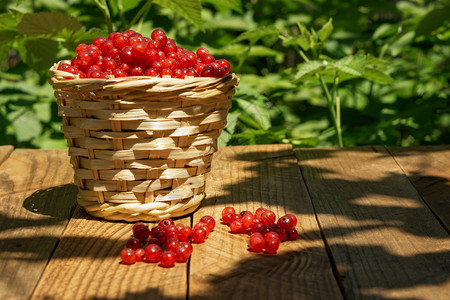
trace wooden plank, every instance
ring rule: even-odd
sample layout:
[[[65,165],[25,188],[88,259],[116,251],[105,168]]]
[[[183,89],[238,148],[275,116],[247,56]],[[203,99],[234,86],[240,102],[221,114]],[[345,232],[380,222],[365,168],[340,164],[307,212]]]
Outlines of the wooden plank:
[[[327,243],[331,252],[347,296],[351,299],[391,299],[395,298],[408,299],[448,299],[450,288],[449,274],[450,266],[450,242],[447,234],[392,157],[384,147],[359,147],[348,149],[306,149],[296,150],[297,157]]]
[[[421,146],[419,147],[389,147],[389,150],[392,154],[397,162],[406,174],[421,196],[426,202],[440,220],[444,227],[449,233],[450,220],[450,146]]]
[[[132,228],[133,224],[121,222],[110,222],[88,216],[82,208],[78,207],[67,228],[31,299],[185,299],[187,291],[187,263],[176,264],[174,268],[166,269],[154,264],[139,262],[133,265],[121,265],[120,254],[121,250],[125,248],[126,241],[132,236]],[[190,216],[177,220],[177,223],[190,224]]]
[[[31,150],[17,149],[0,165],[0,299],[24,299],[30,296],[45,267],[72,212],[75,204],[76,189],[71,183],[73,179],[73,173],[66,150]]]
[[[189,294],[192,299],[340,299],[342,296],[332,271],[314,214],[310,199],[298,169],[297,162],[291,147],[286,145],[263,145],[259,146],[240,146],[220,148],[213,158],[212,170],[207,179],[207,197],[199,211],[194,214],[194,225],[204,215],[212,215],[217,222],[216,228],[205,243],[198,245],[201,250],[194,252],[190,263]],[[234,235],[228,232],[228,227],[220,223],[221,212],[224,207],[232,205],[238,211],[248,210],[253,212],[259,207],[269,208],[279,216],[289,213],[295,214],[299,220],[298,228],[301,237],[296,241],[282,243],[277,254],[273,255],[252,253],[247,251],[248,235]]]
[[[14,146],[7,145],[5,146],[0,146],[0,166],[3,163],[12,152],[14,148],[12,147]]]

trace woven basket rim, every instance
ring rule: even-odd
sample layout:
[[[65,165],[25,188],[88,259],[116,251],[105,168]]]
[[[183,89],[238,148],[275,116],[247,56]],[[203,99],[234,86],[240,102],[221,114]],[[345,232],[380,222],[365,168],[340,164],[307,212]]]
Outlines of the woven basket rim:
[[[66,63],[70,64],[71,60],[62,60],[53,64],[53,65],[49,70],[50,79],[49,83],[52,85],[55,83],[70,83],[74,85],[94,83],[101,84],[118,83],[132,81],[144,81],[147,83],[152,83],[156,84],[161,83],[169,84],[173,83],[178,85],[182,82],[184,85],[208,83],[209,84],[213,84],[217,82],[224,81],[237,77],[235,73],[228,74],[222,77],[190,77],[182,79],[180,78],[162,77],[164,78],[147,76],[135,76],[119,77],[117,78],[113,75],[107,75],[106,78],[79,78],[79,75],[60,70],[56,70],[61,63]]]

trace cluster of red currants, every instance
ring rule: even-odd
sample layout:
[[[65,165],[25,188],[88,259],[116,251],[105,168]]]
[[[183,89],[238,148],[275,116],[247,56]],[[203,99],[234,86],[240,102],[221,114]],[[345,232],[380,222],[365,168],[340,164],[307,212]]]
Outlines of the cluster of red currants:
[[[231,233],[244,233],[250,235],[249,244],[249,251],[258,252],[264,251],[270,254],[276,253],[279,247],[280,243],[289,240],[296,240],[299,234],[295,228],[298,219],[292,214],[287,214],[281,217],[277,221],[276,215],[273,211],[263,208],[258,208],[254,214],[249,211],[243,211],[237,214],[233,207],[225,207],[222,212],[222,221],[224,224],[229,226]]]
[[[196,52],[188,51],[177,45],[172,39],[168,38],[163,30],[155,29],[151,34],[151,38],[145,37],[131,29],[124,32],[113,32],[107,37],[97,37],[91,45],[79,44],[76,49],[77,56],[72,59],[70,64],[64,63],[59,64],[58,69],[77,75],[81,78],[106,78],[107,74],[115,77],[142,76],[179,78],[194,77],[222,77],[230,72],[230,63],[224,59],[215,59],[206,48],[198,48]]]
[[[193,228],[182,224],[175,224],[172,219],[164,219],[159,222],[158,225],[150,230],[147,225],[140,222],[136,223],[133,227],[133,237],[128,240],[126,244],[126,248],[122,250],[120,256],[123,264],[131,265],[137,262],[144,261],[148,263],[159,263],[163,267],[173,267],[176,262],[181,263],[187,261],[191,255],[193,250],[191,242],[198,243],[203,243],[208,237],[211,231],[213,231],[215,226],[215,220],[210,216],[203,216],[200,220]]]

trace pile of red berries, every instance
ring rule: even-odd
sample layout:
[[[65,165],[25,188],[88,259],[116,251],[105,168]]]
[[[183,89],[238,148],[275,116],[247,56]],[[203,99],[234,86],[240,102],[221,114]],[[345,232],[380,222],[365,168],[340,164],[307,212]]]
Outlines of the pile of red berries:
[[[70,64],[61,63],[57,69],[77,75],[81,78],[106,78],[107,74],[116,77],[141,76],[180,78],[193,77],[222,77],[230,72],[230,63],[224,59],[215,60],[206,48],[199,48],[195,53],[178,46],[172,39],[168,38],[163,30],[157,29],[151,33],[151,38],[145,37],[132,30],[111,33],[108,37],[97,37],[91,45],[79,44],[76,49],[77,56],[72,59]]]
[[[280,243],[290,240],[296,240],[299,234],[295,228],[298,219],[292,214],[287,214],[281,217],[277,220],[274,212],[264,208],[258,208],[254,214],[249,211],[243,211],[237,214],[233,207],[225,207],[222,212],[222,221],[224,224],[229,226],[231,233],[244,233],[250,235],[249,244],[249,250],[255,252],[259,252],[263,251],[270,254],[276,253],[279,247]]]
[[[133,227],[133,237],[128,240],[126,244],[126,248],[121,252],[120,256],[123,264],[131,265],[137,262],[144,261],[148,263],[159,263],[163,267],[173,267],[176,262],[181,263],[187,261],[191,255],[193,250],[191,242],[198,243],[203,243],[214,229],[215,225],[215,220],[210,216],[203,216],[200,220],[193,228],[182,224],[175,224],[172,219],[164,219],[159,222],[158,225],[150,230],[146,225],[141,222],[136,223]]]

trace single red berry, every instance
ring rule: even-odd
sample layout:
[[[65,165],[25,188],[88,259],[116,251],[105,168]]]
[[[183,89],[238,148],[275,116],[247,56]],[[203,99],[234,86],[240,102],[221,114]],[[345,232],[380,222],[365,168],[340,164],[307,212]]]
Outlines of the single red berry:
[[[145,250],[141,248],[139,248],[135,250],[136,261],[138,262],[142,262],[144,259],[145,254]]]
[[[128,265],[134,264],[136,262],[136,258],[135,251],[132,249],[128,248],[121,250],[120,256],[123,264]]]
[[[215,221],[213,217],[211,216],[203,216],[200,220],[200,222],[205,223],[208,227],[211,232],[214,230],[215,226]]]
[[[219,66],[220,67],[214,68],[214,77],[220,78],[226,75],[227,74],[225,69],[224,68]]]
[[[126,77],[128,76],[128,73],[121,69],[117,68],[118,69],[113,70],[113,74],[115,78]]]
[[[145,65],[150,66],[155,62],[159,60],[159,55],[157,51],[153,49],[146,49],[145,54],[144,61]]]
[[[118,32],[113,32],[109,34],[108,39],[109,40],[113,40],[113,39],[115,36],[116,35],[120,33]]]
[[[88,50],[81,50],[77,57],[78,62],[78,66],[85,68],[95,63],[94,62],[93,58],[91,55]]]
[[[279,240],[281,243],[281,240],[277,233],[273,231],[272,231],[265,233],[264,236],[265,241],[268,241],[270,239],[275,238]]]
[[[213,63],[215,60],[214,56],[210,54],[207,54],[201,57],[201,61],[205,64]]]
[[[165,36],[166,35],[164,31],[161,29],[154,29],[151,34],[151,38],[154,39],[157,37],[155,36],[161,35]]]
[[[195,228],[193,232],[193,236],[192,240],[196,243],[202,243],[206,240],[207,236],[207,232],[205,228],[204,227],[200,227],[196,229]]]
[[[162,77],[172,77],[173,73],[172,69],[168,68],[164,68],[160,71],[159,75]]]
[[[176,69],[178,67],[178,63],[175,59],[171,58],[167,58],[161,61],[162,63],[163,69],[166,68],[168,68],[172,70],[172,71]]]
[[[174,225],[177,227],[178,231],[180,231],[184,226],[185,228],[185,225],[181,223],[178,223]]]
[[[163,253],[160,262],[160,266],[168,268],[173,267],[176,261],[176,254],[172,251],[167,251]]]
[[[192,68],[183,69],[185,70],[184,75],[185,73],[185,76],[195,77],[199,77],[199,75],[197,71],[191,67]]]
[[[151,49],[157,51],[159,51],[161,49],[161,45],[159,41],[157,40],[150,40],[147,45],[147,49]]]
[[[174,249],[174,253],[176,254],[176,262],[183,263],[181,262],[186,262],[189,258],[191,254],[188,248],[187,248],[180,244],[180,245]]]
[[[227,60],[223,59],[220,59],[216,61],[221,67],[225,69],[226,74],[228,74],[230,70],[230,64]]]
[[[156,238],[150,238],[148,241],[148,245],[153,244],[155,244],[161,246],[163,245],[159,243],[161,242]]]
[[[147,76],[155,77],[159,76],[159,72],[154,68],[150,67],[145,70],[144,75]]]
[[[142,223],[140,224],[136,224],[133,228],[133,236],[141,241],[145,241],[150,235],[150,231],[148,227]]]
[[[248,213],[243,215],[241,219],[243,225],[245,229],[250,229],[253,224],[254,215],[249,212]]]
[[[162,68],[162,62],[160,61],[156,61],[150,66],[154,69],[158,71],[158,73],[162,70],[163,66]]]
[[[293,226],[294,228],[297,224],[297,219],[295,215],[291,214],[286,214],[285,217],[291,218],[293,221]]]
[[[171,238],[167,240],[167,241],[163,246],[164,250],[167,251],[171,251],[175,252],[175,250],[180,244],[178,240],[179,239]]]
[[[231,221],[233,218],[234,214],[230,212],[223,214],[222,217],[222,222],[226,225],[230,225]]]
[[[93,44],[94,45],[100,48],[101,44],[105,41],[106,41],[106,38],[104,37],[98,37],[94,39]]]
[[[183,242],[191,240],[193,235],[193,229],[189,226],[185,226],[180,229],[179,230],[179,240]]]
[[[129,46],[128,43],[128,38],[123,34],[119,33],[115,35],[113,39],[114,46],[120,49],[122,49],[127,46]]]
[[[129,29],[125,31],[124,30],[123,35],[126,36],[128,38],[133,37],[131,36],[138,34],[136,35],[140,35],[140,34],[135,32],[134,30]]]
[[[210,53],[209,52],[207,49],[203,48],[198,48],[196,52],[197,57],[200,58]]]
[[[241,233],[245,231],[245,229],[241,220],[238,219],[233,221],[232,222],[230,225],[230,231],[233,233]]]
[[[186,75],[186,69],[181,69],[177,68],[173,73],[173,77],[180,78],[180,79],[184,79]]]
[[[203,70],[205,66],[205,64],[197,62],[194,66],[194,68],[200,75]]]
[[[195,225],[194,225],[193,229],[194,231],[199,228],[203,228],[206,232],[206,239],[209,236],[210,232],[210,230],[207,224],[202,222],[200,222]]]
[[[135,58],[134,57],[131,46],[126,46],[121,51],[120,50],[119,57],[122,62],[131,64],[133,63]]]
[[[287,240],[296,240],[298,237],[298,233],[296,229],[294,228],[290,228],[289,230],[288,228],[288,233]]]
[[[261,217],[262,214],[265,210],[266,212],[266,209],[261,207],[259,208],[255,211],[255,216],[257,217]]]
[[[167,219],[164,219],[160,221],[159,220],[158,226],[159,226],[163,228],[164,228],[169,225],[175,225],[175,222],[171,219],[165,218]]]
[[[170,224],[172,225],[166,225],[164,228],[164,232],[168,241],[170,239],[173,238],[178,239],[179,237],[179,232],[178,228],[174,225]]]
[[[117,65],[115,61],[111,59],[105,59],[107,60],[103,60],[103,62],[102,67],[103,71],[112,71],[116,69],[117,67]]]
[[[201,77],[214,77],[214,70],[212,68],[206,67],[204,68],[203,69],[201,73]]]
[[[164,229],[163,227],[158,225],[158,226],[153,227],[151,230],[151,237],[153,238],[157,237],[155,236],[157,232],[163,232],[164,234]]]
[[[163,50],[166,54],[166,55],[171,52],[176,52],[177,50],[177,46],[175,44],[171,44],[167,43],[163,48]]]
[[[127,241],[126,246],[127,248],[131,248],[131,249],[135,250],[141,247],[141,241],[139,239],[132,237],[134,238],[131,238]]]
[[[279,248],[280,240],[279,238],[268,238],[270,239],[266,240],[265,247],[266,253],[272,254],[277,252],[278,248]]]
[[[99,71],[92,71],[89,75],[88,77],[91,78],[105,78],[106,76],[107,75],[103,72]]]
[[[233,215],[237,213],[236,212],[234,208],[232,207],[225,207],[222,211],[222,216],[227,213],[232,213]]]
[[[136,43],[131,46],[132,48],[132,52],[135,57],[139,60],[144,58],[146,54],[146,49],[147,51],[146,45],[142,43]]]
[[[105,54],[108,57],[113,58],[117,56],[118,54],[119,56],[120,51],[117,47],[111,46],[113,47],[108,48]]]
[[[168,40],[166,35],[164,31],[160,29],[155,29],[151,34],[151,36],[152,40],[156,40],[160,43],[161,47],[165,45],[166,45],[167,41]]]
[[[277,223],[280,227],[285,229],[288,230],[290,228],[294,228],[294,222],[293,218],[285,216],[279,218],[277,222]]]
[[[57,70],[61,70],[63,71],[67,69],[69,66],[70,68],[70,64],[62,63],[60,65],[59,63]]]
[[[267,225],[263,225],[260,230],[260,231],[263,235],[273,230],[272,229],[271,227]]]
[[[128,42],[130,46],[133,46],[134,44],[145,43],[145,42],[144,38],[140,35],[134,35],[130,37],[129,36],[129,40]]]
[[[268,225],[274,223],[276,219],[276,216],[274,212],[269,210],[265,210],[261,215],[261,219],[264,225]]]
[[[129,76],[143,76],[144,74],[144,70],[139,66],[135,66],[131,67],[129,72]]]
[[[250,228],[250,232],[254,233],[257,232],[261,232],[261,230],[263,226],[264,225],[260,222],[255,222],[257,223],[253,223]]]
[[[145,252],[144,254],[146,262],[153,263],[159,262],[162,256],[162,250],[160,246],[156,244],[150,244],[145,248]]]
[[[109,48],[114,47],[114,45],[113,41],[109,40],[105,40],[100,46],[100,51],[101,51],[103,55],[107,55],[108,51]]]
[[[87,77],[85,73],[80,70],[74,70],[76,71],[72,74],[77,75],[78,75],[79,78],[85,78]]]
[[[78,55],[81,51],[86,50],[88,49],[88,45],[87,45],[83,43],[79,44],[76,48],[76,53],[78,53]]]
[[[263,250],[266,242],[262,234],[258,232],[254,232],[250,237],[249,242],[249,247],[251,251],[255,252],[259,252]]]
[[[240,221],[242,218],[243,217],[239,215],[241,214],[234,214],[231,219],[230,221],[230,225],[233,221],[238,220]]]
[[[285,242],[287,239],[288,235],[288,231],[286,229],[279,227],[278,227],[274,229],[274,233],[275,232],[277,233],[279,237],[281,242]]]

